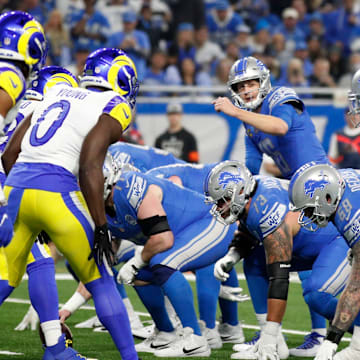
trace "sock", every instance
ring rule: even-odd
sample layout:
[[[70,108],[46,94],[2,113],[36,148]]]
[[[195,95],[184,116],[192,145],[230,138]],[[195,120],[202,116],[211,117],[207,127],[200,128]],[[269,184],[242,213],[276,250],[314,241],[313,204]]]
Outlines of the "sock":
[[[0,280],[0,305],[5,301],[12,292],[14,289],[15,288],[9,285],[7,280]]]
[[[58,295],[55,277],[55,266],[52,258],[46,258],[30,263],[27,267],[27,271],[29,279],[28,284],[29,295],[31,303],[38,314],[41,323],[59,319],[58,306]],[[60,333],[58,337],[62,334]]]
[[[189,327],[193,329],[196,335],[201,335],[201,333],[197,319],[194,307],[193,294],[190,286],[183,274],[176,270],[167,280],[162,286],[163,291],[169,299],[175,310],[181,322],[183,327]]]
[[[52,320],[50,321],[46,321],[41,323],[40,325],[45,337],[45,341],[47,347],[56,345],[59,341],[59,337],[60,338],[62,334],[61,329],[60,320]],[[65,349],[65,345],[64,348],[60,351],[59,352],[63,351]]]
[[[360,327],[355,325],[354,328],[353,335],[351,340],[350,347],[351,347],[359,351],[360,351]]]
[[[257,320],[260,327],[261,330],[265,325],[266,323],[267,313],[263,313],[259,314],[257,313],[255,314],[257,319]]]
[[[213,274],[214,270],[214,265],[210,265],[196,271],[196,284],[197,292],[198,304],[200,319],[204,321],[206,325],[206,327],[211,329],[215,328],[216,314],[218,297],[220,288],[220,282],[215,278]]]
[[[125,307],[112,277],[102,277],[85,285],[92,295],[98,317],[101,322],[109,332],[113,340],[121,355],[122,359],[127,360],[133,360],[138,358],[135,349],[129,321]]]
[[[238,325],[238,303],[234,301],[230,301],[225,299],[219,298],[219,305],[221,310],[222,322],[234,326]],[[229,277],[226,281],[222,283],[222,285],[234,287],[238,287],[239,285],[235,268],[233,268],[229,273]]]
[[[172,305],[167,296],[164,296],[165,309],[174,328],[176,328],[179,326],[181,326],[180,321]]]
[[[322,336],[326,336],[326,331],[327,331],[326,327],[324,328],[312,328],[311,332],[315,332]],[[322,318],[324,319],[323,316]]]
[[[156,327],[159,331],[170,332],[175,330],[170,320],[164,304],[164,295],[162,289],[157,285],[147,285],[143,286],[134,286],[135,290],[154,321]]]

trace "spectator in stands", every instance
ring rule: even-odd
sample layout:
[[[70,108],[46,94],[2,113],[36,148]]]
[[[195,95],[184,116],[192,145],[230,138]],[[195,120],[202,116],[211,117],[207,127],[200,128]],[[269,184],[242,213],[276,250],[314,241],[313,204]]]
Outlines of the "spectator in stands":
[[[50,13],[48,21],[44,27],[49,46],[48,56],[50,59],[53,65],[61,66],[65,66],[69,64],[70,59],[70,52],[71,44],[68,31],[64,28],[62,16],[61,12],[56,9]],[[67,60],[65,60],[66,54],[68,54]]]
[[[144,85],[151,85],[155,88],[157,84],[158,85],[162,85],[166,84],[165,77],[165,70],[167,63],[167,54],[163,51],[159,49],[155,49],[152,54],[150,58],[150,65],[146,70],[143,82]],[[153,91],[144,93],[145,96],[158,97],[162,95],[162,92]]]
[[[330,74],[337,83],[340,78],[346,71],[346,61],[344,56],[343,58],[343,46],[340,44],[333,44],[330,48],[328,53],[328,57],[330,64]]]
[[[348,88],[350,88],[352,78],[355,72],[359,69],[360,69],[360,52],[352,52],[347,61],[348,62],[347,66],[347,70],[340,78],[338,83],[339,87]]]
[[[329,13],[324,13],[324,22],[326,26],[326,37],[328,42],[332,44],[335,43],[342,43],[344,47],[345,54],[350,54],[350,45],[353,39],[353,37],[360,33],[359,29],[360,21],[360,13],[358,9],[356,9],[356,5],[354,0],[345,0],[340,3],[339,8]]]
[[[110,26],[105,16],[99,11],[95,10],[95,4],[96,0],[83,0],[85,7],[86,8],[73,12],[70,17],[70,23],[71,35],[74,42],[75,49],[79,48],[87,48],[91,52],[99,48],[107,46],[106,44],[110,30]]]
[[[271,41],[270,30],[270,26],[269,22],[263,19],[256,24],[254,31],[255,33],[250,44],[250,45],[253,49],[254,52],[259,53],[263,53],[268,45],[269,45]]]
[[[239,58],[240,52],[239,46],[235,40],[230,40],[232,41],[229,41],[225,49],[227,59],[228,58],[233,62],[234,62]]]
[[[166,2],[169,6],[173,17],[170,26],[168,37],[169,40],[175,39],[177,30],[179,24],[184,23],[191,23],[196,31],[206,24],[205,17],[205,9],[204,0],[172,0]]]
[[[216,43],[209,40],[208,31],[207,27],[205,25],[195,32],[195,44],[196,50],[195,57],[195,61],[198,68],[211,74],[214,75],[216,67],[219,61],[225,57],[219,45]]]
[[[292,88],[297,87],[308,87],[309,83],[305,77],[304,74],[302,61],[298,58],[294,58],[289,61],[286,71],[286,78],[280,85]],[[304,96],[302,93],[299,97],[303,98],[310,97],[308,96]]]
[[[269,45],[268,51],[271,55],[275,57],[279,60],[281,67],[283,67],[287,65],[291,57],[290,53],[286,50],[286,44],[284,35],[280,33],[275,33],[272,37],[270,47]]]
[[[231,39],[235,37],[237,32],[236,29],[239,25],[243,23],[242,17],[238,14],[233,12],[228,1],[229,0],[217,0],[214,9],[208,14],[206,19],[211,39],[221,45],[223,49]]]
[[[215,85],[227,85],[229,72],[233,63],[230,59],[226,58],[223,58],[218,64],[216,70],[216,76],[213,81],[214,86]],[[215,94],[216,97],[220,94]]]
[[[99,6],[99,9],[104,15],[107,19],[110,25],[111,33],[119,32],[123,30],[123,23],[122,18],[124,13],[133,10],[127,0],[111,0],[103,3],[102,6]]]
[[[301,29],[303,33],[307,36],[309,32],[309,21],[311,16],[312,15],[308,14],[307,7],[305,0],[292,0],[291,4],[291,8],[293,8],[297,11],[298,15],[297,25],[299,29]]]
[[[148,35],[144,32],[140,30],[136,30],[137,21],[137,17],[136,13],[132,11],[128,11],[123,14],[123,31],[115,33],[110,37],[108,42],[108,46],[123,49],[129,55],[134,62],[136,67],[139,81],[142,81],[146,70],[146,62],[151,50],[150,45],[150,41]]]
[[[315,87],[322,87],[331,88],[337,86],[333,78],[330,73],[330,63],[328,59],[324,57],[320,57],[315,60],[313,70],[313,74],[309,77],[310,86]],[[314,94],[313,98],[332,98],[332,95]]]
[[[171,21],[171,14],[170,10],[165,3],[151,1],[149,2],[144,2],[139,14],[137,29],[145,32],[148,36],[151,44],[151,48],[154,49],[161,47],[162,49],[166,49],[166,41],[167,33],[169,29],[169,24]],[[154,4],[164,5],[163,9],[161,6],[156,7]]]
[[[168,104],[167,109],[167,113],[169,124],[168,129],[155,140],[155,147],[165,150],[171,153],[176,157],[188,162],[192,162],[196,163],[199,162],[199,156],[196,139],[193,134],[192,134],[182,126],[182,119],[183,109],[180,103],[173,102]]]
[[[180,65],[184,59],[189,58],[195,61],[196,47],[195,49],[194,28],[191,23],[182,23],[178,25],[178,30],[176,39],[176,43],[178,54],[178,59]]]
[[[324,44],[326,44],[327,43],[325,35],[325,27],[323,21],[323,17],[321,13],[317,12],[311,14],[309,20],[309,27],[308,36],[312,36],[313,35],[319,37],[320,41]]]
[[[306,41],[302,41],[297,43],[295,48],[294,57],[299,59],[302,61],[303,65],[304,75],[307,80],[313,72],[313,65],[311,61],[310,62],[308,47]]]
[[[87,48],[77,47],[75,50],[75,57],[74,55],[75,60],[73,64],[68,65],[67,68],[70,72],[76,76],[78,76],[82,75],[87,57],[89,56],[90,52]]]
[[[205,86],[209,87],[213,84],[210,76],[207,72],[199,70],[200,71],[196,71],[196,66],[194,62],[191,58],[184,58],[180,64],[181,68],[182,84],[185,85],[202,87]],[[210,94],[201,92],[201,95],[208,95]]]
[[[274,29],[273,34],[280,33],[285,37],[285,50],[288,54],[289,58],[293,54],[297,42],[305,40],[305,35],[304,33],[297,24],[299,16],[297,11],[293,8],[286,8],[282,14],[282,18],[283,22]]]
[[[327,53],[326,51],[327,50],[322,47],[321,38],[318,36],[314,35],[310,35],[308,39],[307,40],[307,46],[310,60],[313,64],[317,58],[322,57],[326,57]]]
[[[244,24],[240,24],[236,29],[236,36],[235,40],[239,48],[240,53],[238,57],[240,58],[243,57],[249,56],[252,54],[253,50],[252,45],[251,47],[250,34],[251,30],[250,27]]]
[[[233,10],[241,15],[245,23],[253,28],[260,19],[267,18],[269,15],[269,6],[267,0],[239,0],[235,1],[231,1],[232,6]],[[248,55],[243,55],[246,56]]]
[[[343,128],[336,132],[331,136],[329,150],[328,154],[330,160],[332,164],[338,168],[349,168],[360,169],[360,128],[355,128],[355,127],[352,121],[352,115],[348,114],[348,109],[345,109],[344,117],[345,117],[346,124]]]
[[[42,24],[46,24],[47,18],[46,7],[38,0],[24,0],[20,1],[16,1],[16,8],[13,10],[18,10],[26,12],[33,16],[34,18]]]

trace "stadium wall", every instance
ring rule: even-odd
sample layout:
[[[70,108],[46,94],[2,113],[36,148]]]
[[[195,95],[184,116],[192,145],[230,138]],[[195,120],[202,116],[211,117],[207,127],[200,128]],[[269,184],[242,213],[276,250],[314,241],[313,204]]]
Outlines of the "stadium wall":
[[[187,103],[183,103],[184,112],[183,121],[184,127],[191,131],[197,137],[200,155],[200,161],[206,163],[229,159],[233,159],[244,160],[245,151],[244,142],[244,128],[240,121],[222,114],[216,113],[212,104]],[[157,136],[167,129],[166,103],[152,103],[142,102],[137,104],[137,116],[136,120],[138,128],[142,134],[147,145],[153,145]],[[316,127],[317,134],[327,152],[331,134],[336,130],[344,126],[344,108],[336,107],[333,105],[307,105],[307,109]]]

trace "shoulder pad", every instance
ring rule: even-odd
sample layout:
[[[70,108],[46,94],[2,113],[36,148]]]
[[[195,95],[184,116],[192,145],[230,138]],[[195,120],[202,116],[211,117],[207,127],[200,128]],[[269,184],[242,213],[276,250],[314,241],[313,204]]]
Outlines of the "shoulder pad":
[[[300,103],[302,108],[304,107],[302,100],[300,99],[296,93],[292,88],[284,87],[275,87],[271,93],[269,95],[267,101],[268,99],[269,112],[271,113],[274,106],[288,102],[293,101]]]
[[[134,173],[127,177],[130,186],[127,195],[127,201],[128,199],[130,205],[137,211],[142,201],[146,191],[147,187],[147,180],[142,176],[136,173]]]
[[[114,118],[121,124],[123,131],[124,132],[129,126],[132,120],[132,112],[131,107],[127,101],[125,99],[118,95],[116,95],[107,103],[103,110],[103,113],[107,113],[108,114]]]

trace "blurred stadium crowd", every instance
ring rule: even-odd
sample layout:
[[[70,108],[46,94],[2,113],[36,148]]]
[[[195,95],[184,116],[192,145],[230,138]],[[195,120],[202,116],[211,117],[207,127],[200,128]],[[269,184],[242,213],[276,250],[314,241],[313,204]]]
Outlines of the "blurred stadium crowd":
[[[360,67],[360,1],[356,0],[161,0],[4,0],[0,2],[1,11],[20,10],[30,13],[44,26],[49,43],[48,65],[64,66],[77,75],[82,71],[85,59],[94,50],[102,46],[122,48],[135,62],[141,83],[148,85],[184,85],[209,86],[226,84],[230,67],[239,58],[251,55],[263,61],[271,71],[272,84],[294,87],[340,87],[349,88],[352,74]],[[149,96],[160,96],[156,91],[143,94]]]

